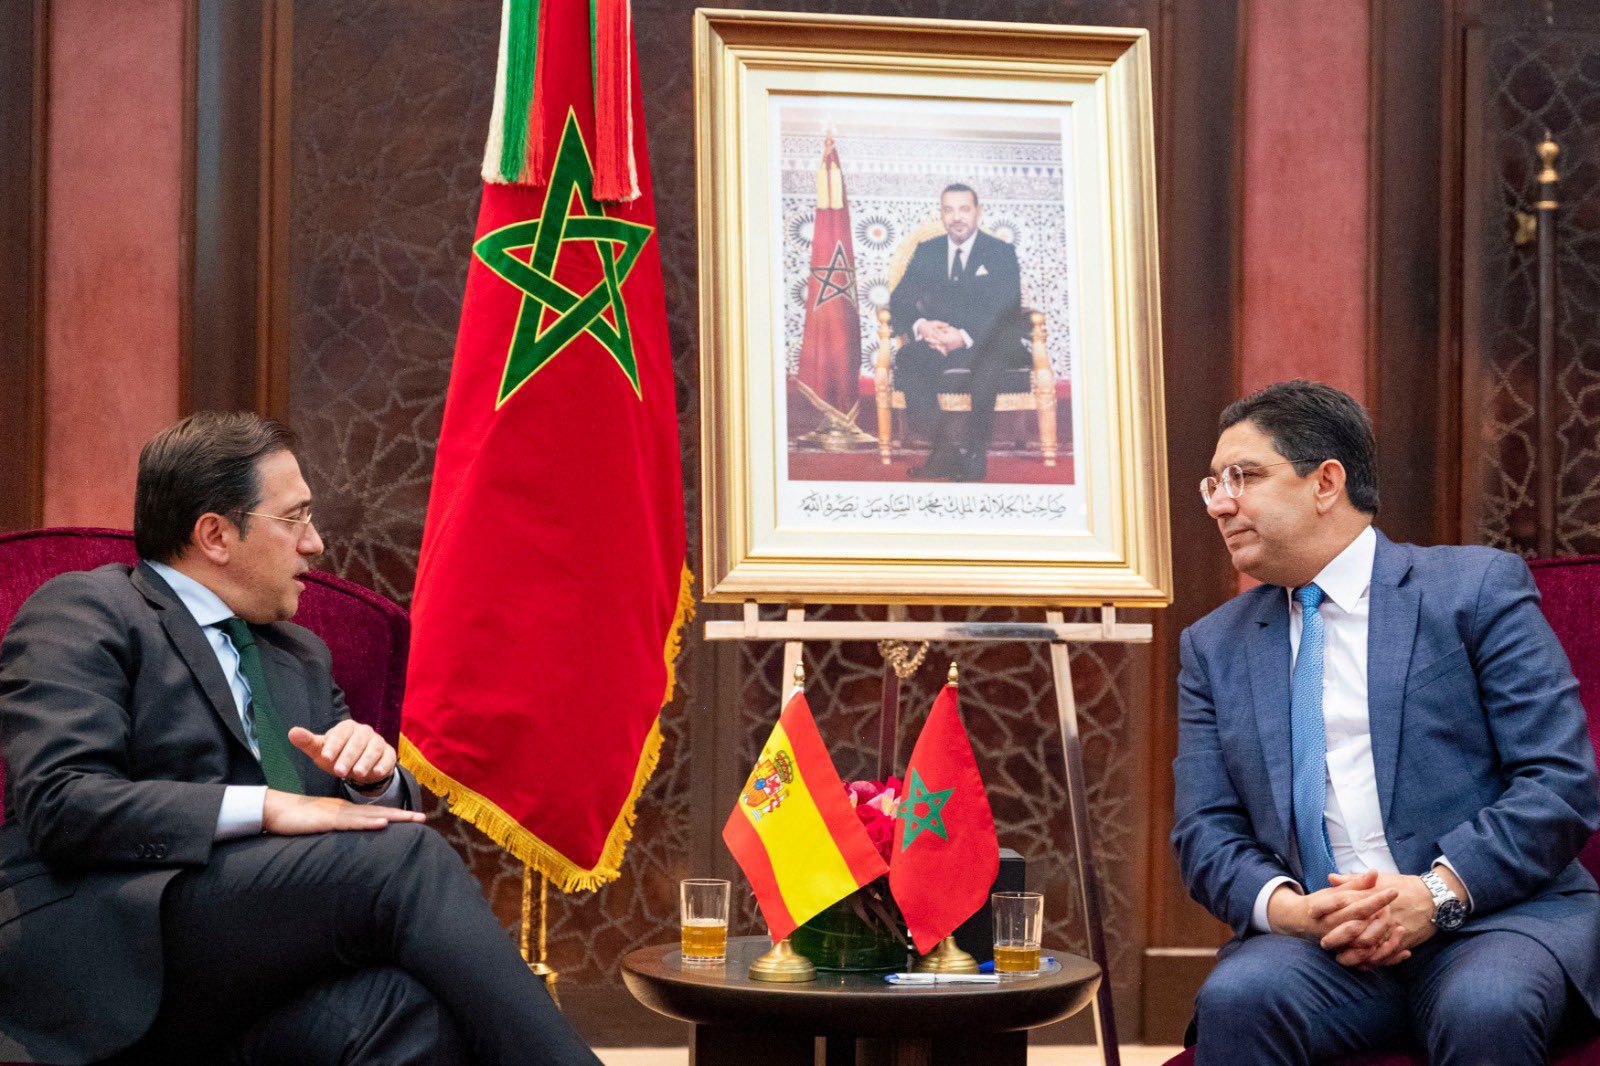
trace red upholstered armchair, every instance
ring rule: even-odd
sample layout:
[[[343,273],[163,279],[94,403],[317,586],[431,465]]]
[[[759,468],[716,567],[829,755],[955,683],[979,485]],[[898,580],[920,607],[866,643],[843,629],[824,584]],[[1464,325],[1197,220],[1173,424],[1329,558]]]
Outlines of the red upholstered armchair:
[[[319,571],[309,572],[295,621],[316,633],[331,649],[334,679],[342,688],[353,717],[376,728],[392,745],[398,741],[410,622],[405,611],[390,600],[353,583]],[[105,529],[55,528],[0,535],[0,638],[27,597],[50,578],[64,572],[91,569],[111,562],[135,563],[137,559],[130,532]],[[3,806],[4,767],[0,765],[0,802]]]
[[[1532,561],[1530,566],[1541,595],[1541,608],[1566,652],[1580,686],[1580,696],[1588,721],[1590,736],[1600,757],[1600,555]],[[1600,1066],[1600,1036],[1592,1036],[1556,1049],[1552,1059],[1554,1066]],[[1339,1066],[1425,1066],[1425,1057],[1400,1051],[1367,1054],[1343,1060]],[[1579,857],[1586,868],[1600,879],[1600,834],[1593,836]],[[1168,1062],[1166,1066],[1188,1066],[1194,1061],[1191,1048]]]

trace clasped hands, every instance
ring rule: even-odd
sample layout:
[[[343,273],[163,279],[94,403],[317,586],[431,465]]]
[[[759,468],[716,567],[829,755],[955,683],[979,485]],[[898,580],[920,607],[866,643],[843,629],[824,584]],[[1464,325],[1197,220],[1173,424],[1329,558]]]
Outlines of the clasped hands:
[[[360,789],[383,784],[395,770],[398,753],[370,726],[347,718],[322,735],[298,726],[289,730],[288,740],[315,763],[318,768]],[[268,789],[263,810],[263,832],[284,835],[298,835],[343,830],[380,829],[393,822],[423,822],[423,813],[372,804],[360,804],[337,798],[307,796]]]
[[[1366,969],[1395,965],[1409,958],[1413,949],[1435,933],[1433,896],[1418,876],[1371,871],[1360,874],[1333,874],[1329,887],[1303,896],[1287,884],[1279,886],[1268,900],[1268,923],[1272,931],[1309,939],[1332,953],[1341,965]],[[1455,879],[1441,868],[1448,882]]]
[[[959,329],[943,321],[927,320],[920,324],[919,339],[933,347],[943,355],[947,355],[951,352],[966,347],[966,341]]]

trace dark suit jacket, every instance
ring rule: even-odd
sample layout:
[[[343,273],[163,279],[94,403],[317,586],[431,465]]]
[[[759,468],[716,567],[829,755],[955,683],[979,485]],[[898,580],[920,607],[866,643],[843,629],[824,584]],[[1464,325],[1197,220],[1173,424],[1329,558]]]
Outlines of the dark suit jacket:
[[[1568,660],[1539,609],[1537,590],[1521,558],[1484,547],[1421,547],[1393,543],[1379,534],[1369,595],[1368,706],[1376,783],[1387,843],[1401,874],[1421,874],[1443,853],[1472,894],[1474,908],[1462,931],[1512,930],[1533,938],[1554,954],[1591,1008],[1600,1011],[1600,891],[1576,857],[1600,821],[1594,752]],[[1289,608],[1283,587],[1258,585],[1187,628],[1180,639],[1179,746],[1174,764],[1176,820],[1172,836],[1185,880],[1193,897],[1245,938],[1260,889],[1276,875],[1298,877],[1291,805]]]
[[[60,576],[43,585],[21,608],[0,647],[0,751],[7,767],[6,824],[0,831],[0,1062],[25,1058],[67,1065],[101,1059],[137,1040],[153,1020],[162,992],[161,896],[178,871],[208,863],[225,785],[265,785],[259,764],[248,748],[233,699],[215,653],[181,601],[150,567],[116,564]],[[286,723],[322,732],[349,715],[332,675],[327,645],[301,626],[281,623],[254,627],[269,684]],[[294,750],[308,794],[342,796],[341,784]],[[417,806],[417,783],[402,772],[404,802]]]
[[[976,235],[962,281],[952,282],[948,275],[948,236],[941,235],[918,244],[900,281],[890,296],[891,327],[897,334],[910,336],[917,319],[940,320],[967,331],[975,348],[981,347],[998,324],[1014,320],[1021,306],[1020,272],[1015,249],[1007,242],[980,231]]]

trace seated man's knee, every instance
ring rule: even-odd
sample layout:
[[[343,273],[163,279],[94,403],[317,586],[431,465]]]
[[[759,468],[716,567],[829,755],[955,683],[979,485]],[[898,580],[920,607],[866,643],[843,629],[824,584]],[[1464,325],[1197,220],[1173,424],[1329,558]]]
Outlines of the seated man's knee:
[[[1559,1010],[1561,988],[1552,988],[1536,974],[1505,971],[1481,974],[1477,980],[1457,982],[1442,995],[1429,1020],[1428,1046],[1439,1051],[1455,1049],[1444,1057],[1453,1062],[1492,1062],[1494,1049],[1508,1050],[1525,1045],[1533,1049],[1546,1046]]]
[[[1204,983],[1197,998],[1196,1012],[1203,1030],[1207,1019],[1254,1019],[1260,1022],[1271,1023],[1303,1009],[1307,1001],[1306,990],[1294,977],[1298,943],[1268,944],[1264,942],[1249,944],[1221,961]]]

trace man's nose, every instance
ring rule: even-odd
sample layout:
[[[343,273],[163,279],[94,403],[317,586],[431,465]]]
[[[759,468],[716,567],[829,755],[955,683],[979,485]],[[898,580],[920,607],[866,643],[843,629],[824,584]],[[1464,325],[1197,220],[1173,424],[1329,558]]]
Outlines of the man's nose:
[[[1215,519],[1220,519],[1238,511],[1238,501],[1220,488],[1213,493],[1206,505],[1207,513]]]
[[[317,528],[313,525],[308,528],[309,538],[302,544],[302,554],[309,556],[320,556],[324,550],[324,543]]]

